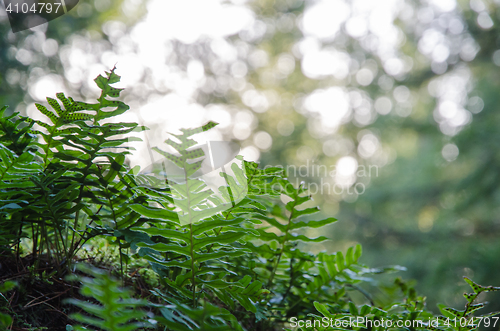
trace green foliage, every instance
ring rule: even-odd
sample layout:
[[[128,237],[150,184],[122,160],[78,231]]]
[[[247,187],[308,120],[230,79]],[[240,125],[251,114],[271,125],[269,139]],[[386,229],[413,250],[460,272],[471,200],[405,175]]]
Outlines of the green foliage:
[[[77,267],[94,278],[72,276],[82,283],[81,293],[94,301],[69,300],[86,313],[70,315],[78,322],[103,330],[135,330],[153,326],[174,331],[197,330],[275,330],[292,327],[294,321],[317,320],[344,321],[362,317],[374,322],[384,318],[393,321],[431,321],[435,316],[426,310],[425,298],[418,296],[413,288],[398,278],[385,292],[376,279],[377,274],[405,270],[401,267],[370,268],[361,263],[362,247],[358,244],[343,251],[311,253],[303,250],[304,244],[329,241],[327,236],[315,236],[337,221],[334,217],[318,220],[310,219],[320,211],[302,184],[295,188],[282,168],[259,169],[257,164],[239,159],[231,164],[229,174],[224,167],[220,173],[225,184],[214,190],[199,176],[205,155],[193,137],[217,125],[211,122],[199,128],[185,129],[165,141],[176,153],[167,152],[158,147],[153,149],[172,163],[177,172],[166,180],[129,168],[125,161],[129,150],[125,135],[135,130],[146,130],[134,123],[110,123],[103,121],[126,112],[128,105],[110,98],[118,97],[121,90],[111,86],[121,78],[112,71],[95,79],[102,93],[95,104],[78,102],[61,94],[47,100],[52,110],[38,104],[37,109],[48,117],[51,123],[22,117],[8,116],[1,119],[0,214],[1,247],[4,252],[14,251],[17,259],[21,254],[21,238],[29,239],[34,260],[31,270],[35,273],[41,260],[47,257],[55,269],[42,275],[53,274],[57,277],[72,270],[71,265],[83,245],[107,238],[119,252],[122,279],[126,278],[123,263],[146,261],[157,275],[160,285],[151,292],[151,302],[133,299],[133,291],[119,287],[119,282],[102,271],[82,266]],[[443,321],[452,316],[468,319],[473,330],[479,324],[472,314],[485,305],[476,301],[479,293],[499,290],[494,287],[482,287],[467,279],[475,293],[465,295],[468,302],[464,312],[441,306],[443,316],[436,327],[426,322],[417,329],[450,329]],[[148,313],[137,308],[148,306],[154,325],[146,321]],[[76,326],[74,330],[86,330],[85,326]],[[319,325],[316,330],[330,329]],[[6,316],[3,323],[11,322]]]
[[[158,291],[153,291],[154,294],[161,299],[168,305],[160,306],[160,316],[156,316],[155,320],[170,330],[186,331],[191,330],[243,330],[235,316],[225,309],[206,301],[198,308],[193,308],[188,305],[182,304],[170,297]]]
[[[369,131],[377,137],[381,147],[375,156],[377,164],[388,155],[398,156],[395,162],[380,169],[380,180],[371,177],[370,188],[354,203],[342,203],[336,217],[350,222],[340,222],[330,234],[340,248],[346,242],[363,242],[365,262],[375,265],[396,259],[410,268],[409,276],[419,278],[421,287],[450,302],[456,302],[455,281],[443,284],[442,278],[457,278],[464,266],[471,269],[477,279],[487,284],[496,281],[494,271],[500,269],[500,261],[497,256],[500,246],[493,233],[498,233],[499,159],[497,150],[499,113],[495,110],[499,101],[497,72],[494,62],[498,62],[497,43],[499,19],[499,5],[494,1],[488,0],[478,7],[469,1],[457,1],[455,10],[441,11],[442,6],[429,1],[407,1],[396,6],[394,15],[387,16],[388,31],[397,32],[403,42],[394,43],[394,52],[388,54],[376,43],[390,34],[380,35],[368,29],[365,35],[352,37],[350,29],[339,28],[335,37],[321,41],[325,51],[334,48],[350,58],[345,80],[330,76],[312,77],[301,68],[300,56],[291,62],[290,72],[278,70],[291,53],[298,57],[296,46],[305,34],[299,23],[309,7],[317,2],[281,0],[246,1],[244,7],[253,11],[257,23],[265,21],[267,28],[264,35],[244,31],[226,38],[229,45],[245,50],[237,59],[245,63],[248,71],[244,78],[256,91],[268,95],[279,95],[282,102],[270,102],[270,111],[253,113],[259,126],[255,131],[265,130],[273,136],[272,150],[262,154],[262,164],[300,164],[306,162],[297,157],[297,149],[306,144],[315,152],[323,150],[322,144],[335,142],[337,155],[322,156],[320,152],[315,164],[333,165],[347,147],[353,156],[363,148],[360,137]],[[0,104],[10,104],[12,109],[23,109],[29,101],[26,89],[45,74],[61,74],[63,66],[68,73],[80,68],[78,63],[60,63],[64,56],[47,56],[40,51],[41,43],[58,41],[60,51],[70,46],[73,51],[89,51],[99,60],[123,40],[100,31],[105,19],[129,23],[131,14],[136,18],[141,10],[130,10],[129,1],[111,1],[107,11],[102,12],[105,6],[83,6],[52,22],[47,28],[13,35],[5,16],[1,28],[0,81]],[[299,101],[314,92],[333,85],[345,87],[354,106],[362,95],[363,108],[350,110],[360,119],[363,109],[371,109],[370,121],[359,123],[353,115],[351,123],[344,123],[333,133],[318,138],[318,113],[301,112]],[[155,51],[163,45],[175,56],[155,70],[145,70],[142,82],[151,82],[168,67],[173,66],[182,70],[194,59],[202,62],[208,80],[223,81],[231,71],[232,61],[218,61],[206,38],[201,38],[196,42],[154,43]],[[472,123],[456,136],[443,135],[435,118],[438,112],[434,107],[442,102],[433,91],[453,91],[441,82],[454,81],[463,74],[467,75],[467,90],[459,94],[459,106],[472,112]],[[238,89],[198,89],[194,96],[200,104],[228,102],[237,107],[245,107]],[[449,47],[450,55],[444,62],[437,63],[431,48],[424,52],[421,46],[438,32],[442,46]],[[410,71],[405,75],[394,77],[385,70],[388,56],[400,58]],[[443,145],[455,142],[460,151],[459,159],[448,163],[440,156]],[[386,115],[375,112],[372,106],[381,96],[389,98],[392,111]],[[292,136],[283,136],[277,133],[276,127],[283,118],[294,123]],[[356,84],[358,71],[367,68],[373,75],[373,82],[367,86]],[[164,93],[156,84],[145,91],[139,83],[134,92],[141,99],[148,99],[147,93]],[[421,231],[417,226],[420,219],[430,219],[436,217],[431,233]],[[427,256],[450,249],[454,254],[430,263]],[[83,96],[88,89],[86,84],[75,79],[72,84]],[[268,59],[256,67],[253,54],[266,52]],[[407,87],[411,91],[409,100],[403,102],[398,92]],[[373,159],[358,156],[357,160],[360,165],[372,164]],[[480,23],[483,18],[492,20],[493,28],[486,28]],[[473,43],[475,51],[467,59],[462,55]],[[328,201],[325,208],[335,212],[339,208]],[[270,72],[279,72],[273,79],[262,79]],[[18,60],[23,53],[30,54],[28,62]],[[358,13],[355,7],[350,13],[356,22]],[[88,41],[76,43],[69,36]],[[347,1],[347,6],[357,7],[356,3]],[[89,33],[77,31],[88,26]],[[322,197],[315,197],[318,204],[322,204]],[[411,110],[410,117],[400,117]],[[375,9],[381,2],[372,2]],[[494,303],[500,308],[500,299]],[[423,16],[414,13],[430,13]]]
[[[87,324],[105,331],[130,331],[150,325],[146,322],[139,322],[147,317],[147,313],[139,308],[148,304],[143,300],[133,299],[131,290],[121,288],[118,281],[102,270],[81,264],[77,266],[79,270],[93,277],[94,278],[87,277],[75,276],[67,277],[71,280],[77,280],[82,283],[80,291],[82,295],[96,299],[99,304],[73,299],[69,299],[68,302],[82,309],[87,315],[79,313],[71,315],[71,318],[79,322]],[[87,330],[89,329],[81,326],[74,326],[73,330]]]
[[[12,318],[9,314],[3,313],[7,310],[8,313],[9,304],[10,306],[9,301],[6,296],[7,292],[8,292],[18,285],[14,282],[10,281],[5,281],[7,282],[0,283],[0,330],[5,330],[12,325]]]
[[[475,303],[480,293],[485,292],[489,292],[500,291],[500,287],[484,286],[477,284],[465,276],[464,279],[471,287],[474,293],[465,293],[463,294],[467,302],[464,310],[459,310],[440,304],[438,306],[443,315],[440,319],[440,328],[447,330],[473,330],[481,326],[490,326],[490,317],[500,314],[500,312],[492,312],[474,317],[475,312],[485,307],[487,303],[480,303],[482,302]]]
[[[500,287],[481,286],[464,277],[466,282],[470,284],[475,293],[464,293],[467,303],[463,311],[442,305],[438,305],[444,316],[436,316],[425,310],[425,298],[416,296],[414,289],[398,279],[395,282],[405,295],[405,299],[401,302],[392,303],[383,308],[366,305],[357,306],[351,302],[344,307],[334,304],[325,304],[315,301],[314,305],[320,315],[316,313],[310,314],[310,322],[316,331],[331,330],[334,325],[338,329],[369,329],[374,326],[385,328],[437,330],[459,331],[464,330],[474,330],[481,326],[491,327],[498,320],[489,318],[500,313],[499,311],[478,316],[473,316],[474,312],[484,307],[485,303],[473,304],[480,292],[499,291]],[[301,323],[293,322],[298,325],[297,330],[313,330],[307,326],[307,322]]]
[[[137,246],[142,248],[138,254],[148,259],[163,277],[165,283],[176,291],[181,302],[189,300],[192,307],[196,308],[201,295],[209,291],[215,293],[232,289],[230,297],[239,298],[238,290],[246,287],[248,283],[233,282],[226,280],[232,272],[226,265],[225,259],[243,256],[249,250],[239,245],[233,245],[249,234],[259,235],[252,227],[253,222],[245,219],[234,212],[248,204],[248,200],[243,199],[247,180],[242,169],[233,163],[234,178],[226,173],[222,174],[229,186],[220,188],[221,197],[216,196],[200,178],[191,178],[201,167],[204,155],[201,148],[186,150],[196,145],[195,141],[189,138],[193,134],[200,133],[214,127],[215,123],[210,122],[202,127],[188,130],[182,130],[183,134],[174,136],[179,142],[168,139],[165,143],[176,149],[179,155],[168,153],[157,148],[155,149],[182,170],[182,176],[177,179],[170,179],[168,189],[162,192],[143,186],[136,187],[137,191],[150,195],[149,200],[157,203],[161,208],[136,204],[129,207],[139,213],[150,222],[150,228],[136,227],[130,230],[146,234],[151,237],[148,241],[138,242]],[[247,304],[248,309],[253,310],[253,305]],[[174,206],[178,208],[178,213],[173,212]],[[198,160],[191,163],[187,160]],[[232,207],[224,211],[228,206]]]
[[[1,118],[2,139],[6,144],[0,146],[0,156],[3,160],[0,171],[1,200],[10,202],[1,207],[2,222],[0,228],[5,234],[3,245],[7,247],[17,244],[22,236],[31,233],[33,255],[46,254],[58,266],[68,264],[82,244],[97,234],[111,233],[115,229],[131,226],[137,219],[136,215],[123,206],[134,201],[126,172],[121,173],[128,148],[122,145],[128,140],[121,136],[139,128],[136,123],[101,123],[101,121],[123,113],[129,107],[122,102],[108,98],[118,96],[121,90],[109,86],[120,81],[113,68],[105,77],[99,75],[95,81],[101,89],[101,94],[96,104],[77,102],[61,93],[57,93],[57,99],[46,98],[53,111],[40,104],[36,104],[38,110],[47,117],[51,123],[22,117],[17,120],[12,116]],[[38,135],[42,140],[30,139],[33,134]],[[120,147],[125,151],[117,152]],[[41,127],[35,130],[32,126]]]

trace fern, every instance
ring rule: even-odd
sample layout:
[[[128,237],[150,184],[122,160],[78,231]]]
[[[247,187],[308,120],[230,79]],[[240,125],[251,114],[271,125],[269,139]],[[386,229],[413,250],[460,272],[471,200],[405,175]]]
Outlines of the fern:
[[[5,106],[0,109],[0,143],[5,145],[8,148],[20,156],[28,147],[32,142],[34,136],[29,133],[32,125],[26,117],[18,117],[18,113],[14,113],[6,116],[7,106]]]
[[[93,277],[70,276],[67,280],[80,281],[82,284],[80,291],[82,295],[96,299],[99,304],[73,299],[68,299],[67,302],[76,306],[83,310],[87,315],[79,313],[73,314],[69,317],[79,322],[107,331],[131,331],[146,327],[153,326],[146,320],[148,312],[138,309],[147,305],[146,301],[132,298],[132,290],[121,288],[118,281],[102,270],[96,268],[78,264],[77,269]],[[82,326],[76,326],[73,330],[88,330]]]
[[[28,205],[28,201],[31,197],[26,190],[35,186],[31,178],[42,171],[42,167],[35,160],[35,156],[31,151],[27,151],[19,155],[0,143],[0,241],[0,247],[18,244],[22,233],[23,221],[24,217],[18,212]]]
[[[201,127],[183,130],[165,141],[170,150],[155,148],[166,160],[148,173],[127,167],[126,157],[129,152],[127,133],[148,129],[133,123],[110,123],[109,119],[128,110],[128,106],[117,99],[123,90],[112,86],[121,79],[112,70],[94,80],[102,92],[96,103],[83,103],[59,93],[55,99],[47,98],[48,107],[37,103],[36,108],[48,118],[48,122],[5,114],[6,107],[0,109],[0,244],[2,252],[14,251],[19,260],[21,237],[31,238],[31,252],[34,262],[30,269],[35,271],[44,254],[60,274],[69,270],[78,251],[99,236],[117,247],[122,279],[128,277],[123,263],[148,264],[160,280],[160,286],[151,291],[155,303],[132,299],[132,291],[120,288],[118,281],[98,269],[77,266],[92,277],[73,277],[82,283],[82,293],[93,301],[69,300],[85,313],[72,315],[79,322],[101,330],[137,330],[155,326],[172,331],[201,330],[272,330],[288,328],[291,316],[299,319],[343,321],[362,317],[369,321],[358,328],[372,328],[367,323],[383,319],[404,322],[422,321],[420,329],[460,330],[477,328],[484,317],[495,315],[473,316],[486,305],[477,300],[480,293],[500,290],[496,287],[481,286],[466,278],[474,293],[464,294],[467,302],[463,311],[440,305],[443,316],[435,316],[425,309],[425,297],[417,295],[413,287],[398,278],[378,296],[371,292],[372,285],[378,286],[373,275],[405,270],[401,267],[369,268],[361,263],[362,248],[358,244],[342,252],[312,254],[305,251],[301,245],[327,241],[325,236],[309,237],[310,229],[322,229],[336,222],[336,218],[310,219],[319,212],[302,184],[294,188],[283,169],[276,167],[260,169],[257,163],[243,161],[241,157],[220,169],[221,187],[209,186],[203,179],[207,148],[199,145],[193,137],[214,127],[216,123],[210,122]],[[467,320],[468,326],[450,325],[451,318]],[[12,320],[2,312],[0,323],[8,326]],[[315,325],[315,330],[328,330],[332,328]],[[154,311],[155,315],[141,311],[141,307]],[[427,322],[434,318],[438,325]],[[75,326],[80,331],[86,326]]]
[[[180,155],[171,154],[158,149],[154,149],[170,160],[183,171],[183,178],[169,180],[171,191],[162,193],[144,188],[138,190],[151,194],[150,198],[164,208],[152,207],[138,204],[130,206],[132,210],[139,213],[151,223],[150,228],[133,228],[132,230],[146,233],[152,237],[151,243],[140,242],[136,245],[143,248],[139,253],[153,263],[162,267],[165,271],[170,269],[170,274],[165,278],[165,282],[177,291],[180,301],[190,299],[192,307],[197,307],[200,294],[207,289],[217,294],[220,289],[245,288],[249,283],[229,282],[224,279],[226,274],[230,272],[221,261],[222,258],[243,256],[248,250],[232,244],[254,231],[241,227],[245,220],[240,217],[222,216],[221,212],[229,206],[235,206],[235,201],[241,200],[246,180],[243,170],[233,163],[232,167],[235,177],[230,176],[226,173],[222,174],[229,186],[220,188],[221,197],[217,197],[200,178],[190,178],[200,169],[204,153],[201,148],[189,149],[197,144],[190,136],[213,127],[216,124],[211,122],[201,128],[182,130],[183,135],[177,135],[178,143],[170,139],[165,142],[176,149]],[[175,214],[172,201],[179,210]],[[199,161],[187,162],[194,159]],[[158,242],[152,243],[155,238]]]
[[[320,314],[314,313],[309,314],[309,319],[319,321],[326,317],[330,324],[338,325],[343,321],[351,323],[353,318],[362,317],[361,321],[355,325],[361,328],[368,328],[373,325],[380,324],[381,320],[385,319],[386,323],[390,323],[395,327],[405,327],[411,329],[444,330],[454,331],[470,330],[474,330],[481,326],[481,322],[485,325],[485,320],[490,317],[499,314],[500,312],[494,312],[479,316],[473,316],[473,313],[485,306],[485,303],[473,303],[481,292],[500,291],[500,287],[486,286],[479,285],[464,277],[465,281],[470,284],[473,289],[474,293],[463,293],[467,301],[464,310],[459,310],[443,305],[438,305],[444,316],[435,316],[431,313],[425,310],[425,297],[417,296],[415,290],[407,285],[398,278],[395,282],[403,291],[407,297],[403,303],[395,303],[383,308],[375,307],[368,305],[357,306],[351,302],[343,306],[339,305],[325,304],[315,301],[314,306]],[[316,327],[317,331],[330,330],[330,327]],[[306,327],[300,327],[299,330],[310,330]]]
[[[464,310],[459,310],[446,306],[442,304],[438,305],[440,310],[443,315],[440,319],[439,327],[448,330],[454,330],[458,331],[465,330],[474,330],[480,327],[481,323],[485,324],[483,319],[487,320],[491,317],[500,314],[499,311],[476,316],[473,316],[475,312],[485,307],[487,303],[475,303],[481,293],[488,292],[500,291],[500,287],[488,286],[483,286],[476,283],[464,276],[464,279],[471,287],[474,293],[465,293],[463,294],[467,302],[465,306]]]
[[[195,223],[201,220],[209,217],[223,210],[225,206],[220,201],[216,201],[212,190],[208,189],[205,183],[200,178],[193,178],[193,175],[201,169],[205,154],[202,148],[188,149],[196,145],[196,141],[190,138],[192,135],[206,131],[217,125],[215,122],[210,122],[200,128],[190,129],[181,129],[182,135],[173,135],[179,142],[168,139],[164,142],[174,148],[180,155],[175,155],[164,151],[156,147],[154,150],[162,155],[169,160],[182,171],[179,178],[172,178],[169,180],[175,204],[178,208],[179,221],[181,225]]]
[[[1,127],[4,133],[2,139],[8,142],[13,151],[5,146],[0,146],[0,156],[3,162],[0,168],[0,187],[2,196],[7,192],[10,204],[1,211],[10,210],[7,219],[23,219],[31,228],[30,232],[34,234],[32,250],[34,254],[45,252],[54,260],[57,265],[70,263],[76,253],[92,236],[107,233],[130,226],[139,218],[138,214],[131,213],[126,206],[131,203],[143,202],[133,192],[134,181],[127,175],[124,167],[125,157],[129,149],[123,144],[134,139],[123,137],[132,131],[145,129],[134,123],[102,123],[100,122],[121,114],[130,108],[121,101],[108,99],[119,96],[120,90],[109,85],[119,82],[120,78],[112,69],[105,77],[100,75],[94,80],[101,90],[98,102],[93,104],[76,101],[62,93],[56,95],[57,99],[46,98],[51,110],[41,104],[36,104],[37,109],[49,119],[50,124],[40,120],[24,119],[14,121],[10,117],[1,120]],[[26,209],[17,210],[18,202],[26,201]],[[30,140],[32,135],[39,135],[43,139],[39,142]],[[23,149],[39,149],[32,152],[18,153]],[[18,128],[22,121],[29,123],[25,128]],[[30,196],[22,201],[22,194]],[[120,238],[117,242],[122,249]],[[36,131],[33,126],[39,127]],[[17,144],[14,139],[20,140]]]
[[[206,301],[202,303],[201,307],[193,308],[185,304],[180,303],[174,299],[157,290],[153,290],[153,294],[164,301],[168,305],[159,305],[161,315],[155,316],[155,320],[161,325],[166,327],[170,330],[181,331],[196,331],[209,330],[228,331],[236,330],[241,331],[243,329],[238,321],[228,310],[221,308]]]
[[[183,304],[191,301],[192,309],[198,309],[200,300],[216,298],[235,313],[239,306],[256,315],[256,321],[262,323],[267,319],[276,318],[283,322],[288,314],[305,314],[316,310],[310,305],[315,299],[322,300],[326,299],[344,303],[348,302],[345,287],[366,293],[355,284],[362,282],[364,275],[391,271],[399,268],[371,269],[357,263],[361,253],[361,246],[350,248],[345,256],[340,252],[333,254],[321,253],[317,256],[301,252],[297,247],[298,242],[325,242],[326,237],[311,238],[301,233],[306,228],[317,228],[336,222],[333,218],[304,222],[301,217],[319,212],[317,207],[301,209],[301,205],[312,200],[302,186],[295,188],[286,178],[286,174],[280,168],[258,169],[255,163],[244,162],[246,177],[242,176],[244,172],[233,164],[236,179],[223,174],[229,187],[219,189],[228,204],[231,200],[233,190],[238,195],[243,191],[237,183],[247,180],[246,197],[238,196],[239,201],[227,209],[194,223],[182,224],[174,211],[176,199],[186,202],[178,204],[184,216],[189,214],[194,204],[189,205],[188,194],[206,192],[203,199],[198,199],[197,212],[204,212],[200,205],[209,205],[207,199],[213,199],[213,195],[198,179],[190,181],[188,176],[200,169],[164,153],[170,159],[187,168],[185,186],[194,191],[182,191],[171,184],[172,191],[161,191],[141,187],[139,191],[150,196],[160,207],[134,204],[131,208],[148,220],[149,228],[131,228],[136,232],[146,233],[151,236],[148,241],[138,240],[139,254],[152,262],[170,290],[171,296]],[[268,198],[277,198],[283,194],[292,199],[281,209]],[[270,304],[276,308],[272,314],[265,307]],[[269,259],[259,263],[259,256]],[[184,146],[192,147],[195,143],[187,144],[184,140]],[[267,231],[272,228],[277,229],[279,233]],[[332,291],[325,291],[324,287],[330,287]],[[262,244],[255,242],[256,237]]]

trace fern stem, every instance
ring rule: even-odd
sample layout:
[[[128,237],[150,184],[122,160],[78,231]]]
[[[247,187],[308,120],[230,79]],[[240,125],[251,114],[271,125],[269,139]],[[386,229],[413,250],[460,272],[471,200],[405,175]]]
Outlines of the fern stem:
[[[35,222],[31,223],[32,237],[32,251],[33,259],[35,262],[36,258],[36,253],[38,237],[38,233],[35,237],[35,231],[34,226]]]
[[[192,223],[189,224],[190,230],[190,246],[191,262],[192,282],[193,304],[193,308],[197,308],[196,297],[196,290],[195,275],[195,271],[194,250],[194,239],[193,234]]]
[[[197,308],[196,295],[196,285],[195,272],[194,249],[194,240],[192,224],[191,208],[190,201],[191,203],[190,194],[188,180],[188,174],[186,170],[188,163],[184,157],[183,162],[184,177],[185,181],[187,190],[186,189],[187,194],[186,198],[188,203],[187,209],[189,217],[190,246],[191,269],[192,277],[191,275],[192,289],[192,302],[193,308]]]
[[[86,238],[82,244],[82,241],[84,237],[82,235],[79,240],[75,245],[76,246],[72,253],[73,253],[75,256],[78,252],[83,246],[90,238]],[[101,205],[95,214],[95,216],[97,216],[103,207],[103,205]],[[89,223],[88,225],[92,224],[94,222],[93,218]]]
[[[82,184],[80,187],[80,191],[75,204],[79,204],[83,197],[83,191],[84,187],[83,183],[88,175],[90,168],[94,163],[91,161],[93,161],[98,150],[96,148],[90,155],[86,166],[83,172],[82,180]],[[105,99],[105,92],[101,91],[100,97],[96,100],[100,103],[93,105],[96,112],[96,116],[94,117],[93,124],[94,126],[99,124],[97,118],[101,109],[103,106],[103,102]],[[72,237],[70,248],[72,252],[69,254],[69,258],[67,262],[69,263],[70,259],[72,260],[75,254],[76,249],[74,246],[76,233],[74,233]],[[78,220],[81,208],[80,208],[75,212],[74,227],[72,228],[77,229]],[[105,138],[105,134],[104,131],[98,145],[99,146],[104,142]],[[116,66],[112,69],[111,73],[113,73],[116,67]],[[81,243],[81,237],[79,241]],[[109,77],[108,80],[109,83]]]
[[[54,223],[55,248],[56,252],[55,257],[56,255],[57,268],[59,272],[60,265],[60,258],[63,253],[67,261],[69,257],[69,253],[66,246],[62,232],[62,225],[59,221],[57,216],[53,209],[46,192],[44,189],[44,198],[46,206],[48,206],[48,210],[50,211],[50,216]],[[60,237],[60,242],[57,237],[58,233]],[[63,248],[61,253],[61,243]]]
[[[276,272],[285,249],[286,245],[287,238],[289,233],[290,227],[293,217],[294,209],[296,205],[296,201],[294,199],[294,203],[291,209],[290,215],[289,217],[287,226],[285,232],[284,238],[283,240],[282,247],[278,256],[277,260],[270,277],[268,283],[268,287],[270,287],[271,286]]]
[[[79,195],[75,201],[75,205],[79,204],[83,198],[83,193],[85,185],[83,184],[90,171],[90,167],[94,164],[93,161],[99,149],[95,149],[90,155],[85,168],[83,171],[82,180],[82,184],[80,187]],[[75,243],[75,239],[77,232],[74,232],[72,238],[70,248],[70,252],[68,255],[68,259],[67,264],[71,261],[75,255],[77,248],[78,247],[74,247]],[[79,216],[81,208],[76,211],[73,227],[76,231],[77,228]],[[98,142],[98,146],[102,145],[105,141],[105,136],[107,132],[103,132],[100,141]],[[102,106],[102,101],[99,101],[100,103],[98,107],[100,109]],[[98,124],[95,120],[93,125]],[[77,242],[80,243],[81,239]],[[109,130],[109,128],[106,129]]]
[[[53,139],[53,135],[55,131],[55,127],[53,127],[52,131],[49,131],[50,136],[49,137],[49,142],[48,140],[45,150],[44,148],[44,153],[45,153],[43,161],[44,163],[44,173],[47,168],[47,164],[48,152],[50,149],[50,145]]]
[[[113,220],[115,225],[115,230],[118,230],[118,222],[115,211],[113,203],[113,201],[110,197],[112,193],[107,189],[105,190],[107,194],[106,194],[109,205],[112,215]],[[122,244],[120,238],[117,237],[117,238],[119,249],[120,267],[122,283],[123,281],[124,283],[123,263],[122,252]]]
[[[122,250],[122,246],[121,242],[119,238],[117,238],[119,247],[119,253],[120,263],[120,267],[122,283],[124,284],[124,278],[123,265]]]
[[[233,211],[241,202],[241,201],[237,204],[235,204],[230,186],[226,178],[225,180],[228,187],[228,191],[231,197],[232,206],[226,211],[226,215],[224,219],[226,222]],[[247,185],[249,186],[250,182],[254,179],[255,173],[251,173],[253,174],[248,178],[247,179]],[[215,244],[211,244],[207,249],[207,253],[210,253],[211,250],[214,245]],[[218,232],[216,232],[216,236],[218,236],[222,230],[223,228],[222,226],[218,228]]]
[[[468,311],[470,307],[477,298],[479,294],[480,293],[475,293],[475,295],[473,299],[470,302],[468,301],[465,307],[464,311],[462,315],[463,318],[466,318],[467,312]],[[461,331],[462,328],[461,323],[458,323],[458,331]],[[472,318],[474,318],[473,315]]]
[[[233,210],[235,206],[232,206],[226,213],[226,217],[225,215],[224,221],[227,221],[229,216]],[[215,230],[216,234],[217,237],[221,232],[223,228],[223,226],[222,226]],[[210,253],[212,248],[215,245],[213,244],[212,244],[208,247],[207,252],[208,253]]]
[[[19,231],[18,235],[16,239],[17,240],[16,251],[16,262],[20,262],[20,244],[22,232],[23,225],[24,221],[24,217],[22,218],[21,219],[21,223],[19,226]],[[19,270],[18,271],[19,273]]]
[[[294,259],[293,256],[290,260],[290,282],[288,287],[280,303],[283,303],[290,292],[293,286],[294,277],[293,264]]]

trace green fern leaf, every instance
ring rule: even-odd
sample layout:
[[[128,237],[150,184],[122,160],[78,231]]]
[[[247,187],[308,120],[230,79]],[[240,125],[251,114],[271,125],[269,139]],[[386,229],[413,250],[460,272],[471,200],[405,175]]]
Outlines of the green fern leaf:
[[[132,331],[147,327],[153,326],[145,321],[148,313],[138,309],[147,305],[147,302],[143,300],[132,299],[130,290],[121,288],[118,281],[110,276],[102,270],[80,264],[76,267],[81,271],[93,277],[94,278],[73,276],[67,278],[71,280],[79,280],[82,284],[80,292],[85,296],[92,297],[100,303],[95,304],[75,299],[69,299],[66,301],[84,310],[90,317],[79,313],[70,315],[71,319],[108,331]]]

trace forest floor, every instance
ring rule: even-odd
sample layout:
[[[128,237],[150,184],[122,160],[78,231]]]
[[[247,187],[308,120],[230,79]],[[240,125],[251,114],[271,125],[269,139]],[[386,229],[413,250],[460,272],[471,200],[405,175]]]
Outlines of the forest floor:
[[[4,298],[0,298],[0,313],[8,314],[14,319],[9,331],[36,331],[40,330],[59,331],[65,331],[67,325],[76,324],[68,316],[73,313],[83,313],[78,307],[65,303],[66,299],[73,298],[81,300],[90,300],[80,294],[78,283],[66,280],[68,272],[59,270],[45,259],[39,259],[39,265],[34,267],[32,255],[20,258],[13,255],[0,255],[0,284],[10,280],[16,283],[16,287],[8,292],[3,294]],[[125,285],[132,287],[138,296],[144,297],[148,296],[150,287],[137,272],[133,272],[125,279]],[[103,265],[102,261],[88,260],[83,261],[112,271],[112,267]]]

